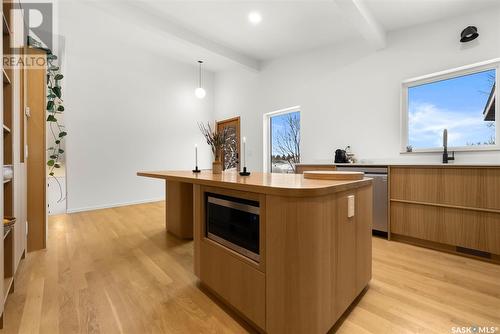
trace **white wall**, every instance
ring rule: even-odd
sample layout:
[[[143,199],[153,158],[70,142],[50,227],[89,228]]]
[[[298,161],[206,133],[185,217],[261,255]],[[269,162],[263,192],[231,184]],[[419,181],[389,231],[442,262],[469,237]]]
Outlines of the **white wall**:
[[[164,198],[164,185],[161,181],[137,177],[136,172],[142,170],[189,169],[193,168],[194,152],[194,143],[200,143],[200,168],[210,168],[210,151],[205,147],[196,122],[213,119],[213,74],[205,75],[205,83],[208,93],[204,100],[198,100],[193,96],[197,78],[197,67],[176,62],[133,46],[126,36],[138,27],[104,12],[94,6],[80,2],[61,2],[58,9],[58,30],[66,41],[63,95],[66,107],[65,119],[68,135],[66,144],[67,160],[68,211],[73,211]]]
[[[378,52],[372,51],[361,41],[344,44],[268,62],[260,73],[234,72],[217,73],[215,80],[215,112],[218,119],[238,115],[242,116],[242,136],[246,136],[248,141],[248,163],[251,169],[262,170],[262,114],[276,110],[297,105],[302,107],[301,119],[302,149],[302,162],[332,162],[335,149],[350,145],[359,158],[374,161],[414,160],[440,162],[440,154],[422,154],[400,155],[400,98],[401,82],[406,79],[494,58],[500,57],[500,10],[490,10],[419,27],[415,27],[388,34],[388,47]],[[457,153],[457,162],[471,162],[476,161],[500,163],[500,151],[481,153]],[[479,39],[467,45],[461,45],[458,40],[459,32],[468,25],[477,25],[480,33]]]

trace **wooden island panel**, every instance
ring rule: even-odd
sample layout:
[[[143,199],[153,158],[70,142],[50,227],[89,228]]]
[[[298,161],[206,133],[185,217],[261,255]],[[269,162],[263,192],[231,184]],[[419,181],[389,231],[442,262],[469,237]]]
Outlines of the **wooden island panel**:
[[[267,196],[267,221],[272,223],[267,224],[266,316],[266,328],[269,333],[326,333],[367,285],[371,277],[372,185],[353,190],[305,200],[291,197]],[[347,195],[355,195],[355,217],[347,218]]]
[[[166,184],[166,220],[165,222],[167,231],[182,239],[193,239],[193,184],[173,181],[168,181]]]

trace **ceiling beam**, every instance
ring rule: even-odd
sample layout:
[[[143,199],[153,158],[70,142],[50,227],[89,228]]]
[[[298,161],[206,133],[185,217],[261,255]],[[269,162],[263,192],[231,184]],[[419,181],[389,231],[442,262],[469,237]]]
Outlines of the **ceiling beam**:
[[[256,72],[260,70],[260,60],[254,58],[232,49],[194,31],[189,29],[176,21],[155,13],[153,9],[148,7],[146,3],[139,1],[137,5],[133,2],[122,2],[119,7],[113,2],[109,2],[113,7],[107,8],[110,5],[104,1],[100,1],[98,6],[104,9],[108,9],[116,15],[118,10],[121,9],[120,15],[122,19],[132,20],[144,27],[147,26],[154,29],[158,33],[164,36],[175,39],[199,50],[200,55],[209,53],[216,56],[221,57],[247,69]],[[125,19],[121,14],[129,14]]]
[[[358,30],[365,40],[378,50],[385,48],[386,44],[386,33],[383,28],[368,9],[363,0],[334,0],[337,5],[349,19]]]

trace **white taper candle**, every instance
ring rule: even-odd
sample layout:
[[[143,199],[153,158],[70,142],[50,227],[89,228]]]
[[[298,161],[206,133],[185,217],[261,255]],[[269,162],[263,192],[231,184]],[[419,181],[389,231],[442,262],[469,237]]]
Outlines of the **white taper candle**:
[[[246,137],[243,137],[243,167],[246,167]]]
[[[198,148],[196,143],[195,146],[195,166],[198,167]]]

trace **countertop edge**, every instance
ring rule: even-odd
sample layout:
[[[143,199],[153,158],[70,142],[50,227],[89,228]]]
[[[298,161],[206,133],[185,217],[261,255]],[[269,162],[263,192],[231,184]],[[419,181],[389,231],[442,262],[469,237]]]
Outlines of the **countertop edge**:
[[[153,172],[137,172],[137,176],[154,178],[159,179],[196,184],[198,185],[211,186],[242,191],[246,191],[269,195],[287,197],[313,197],[322,196],[368,186],[372,184],[372,178],[365,178],[361,180],[350,181],[340,184],[317,188],[301,188],[271,187],[270,186],[247,184],[200,179],[189,177],[169,175],[159,175]]]
[[[452,163],[447,164],[439,163],[390,163],[386,164],[378,163],[342,163],[338,164],[332,163],[300,163],[296,166],[307,166],[330,167],[336,166],[339,167],[396,167],[419,168],[500,168],[500,164],[470,164],[464,163],[465,164],[456,163],[458,164]]]

